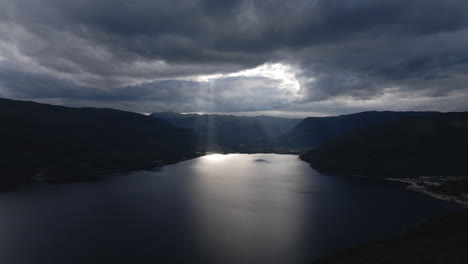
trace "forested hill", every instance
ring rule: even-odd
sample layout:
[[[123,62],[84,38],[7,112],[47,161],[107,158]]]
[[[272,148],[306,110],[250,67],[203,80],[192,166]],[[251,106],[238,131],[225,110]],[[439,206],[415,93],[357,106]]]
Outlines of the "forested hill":
[[[300,156],[314,168],[322,172],[362,175],[381,177],[406,177],[429,176],[468,176],[468,111],[459,113],[449,113],[409,118],[390,122],[361,129],[348,134],[337,137],[322,144],[316,148]]]
[[[151,116],[164,119],[176,126],[188,129],[192,131],[198,135],[198,145],[214,144],[235,151],[242,151],[247,149],[267,146],[271,146],[274,139],[292,129],[303,119],[295,119],[265,116],[248,117],[244,116],[222,115],[217,115],[205,114],[201,115],[195,114],[182,114],[171,112],[152,113]]]
[[[193,133],[173,126],[163,120],[139,114],[110,109],[82,108],[74,108],[20,101],[0,99],[0,118],[1,122],[0,137],[1,152],[0,184],[5,185],[24,181],[39,173],[46,177],[58,177],[74,175],[96,171],[150,167],[160,164],[179,161],[197,155],[194,140]]]
[[[309,117],[305,119],[293,129],[284,135],[280,136],[276,144],[281,146],[297,148],[304,148],[316,146],[327,140],[331,139],[337,136],[346,134],[356,129],[372,125],[415,116],[425,116],[437,114],[437,112],[397,112],[385,111],[381,112],[373,111],[359,113],[328,117]]]

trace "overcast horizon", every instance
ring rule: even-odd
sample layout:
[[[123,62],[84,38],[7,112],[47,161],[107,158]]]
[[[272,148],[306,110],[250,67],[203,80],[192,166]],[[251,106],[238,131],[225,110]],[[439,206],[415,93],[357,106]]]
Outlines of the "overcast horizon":
[[[26,100],[70,106],[107,107],[142,113],[166,111],[295,117],[339,115],[371,110],[416,111],[468,111],[468,0],[415,0],[410,2],[401,0],[297,0],[289,1],[267,0],[160,0],[156,1],[92,0],[67,1],[59,0],[0,0],[0,98]]]

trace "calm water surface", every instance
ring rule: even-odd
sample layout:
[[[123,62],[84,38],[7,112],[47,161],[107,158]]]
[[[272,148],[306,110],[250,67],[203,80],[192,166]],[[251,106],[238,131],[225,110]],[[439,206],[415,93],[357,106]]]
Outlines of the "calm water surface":
[[[237,263],[308,263],[313,259],[374,239],[390,237],[428,217],[455,209],[455,205],[404,189],[400,184],[370,180],[321,175],[293,155],[261,154],[232,154],[207,156],[165,167],[159,171],[143,171],[120,175],[101,181],[60,185],[42,183],[34,184],[12,192],[0,193],[0,263],[12,264],[59,263]]]

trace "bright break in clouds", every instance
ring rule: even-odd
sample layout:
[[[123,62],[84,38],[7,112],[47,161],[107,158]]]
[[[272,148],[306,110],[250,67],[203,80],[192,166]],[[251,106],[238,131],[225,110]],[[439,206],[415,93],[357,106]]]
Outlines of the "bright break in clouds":
[[[0,97],[33,100],[75,106],[109,107],[140,112],[164,111],[233,113],[238,114],[267,114],[289,116],[330,115],[374,109],[381,110],[423,110],[456,111],[468,110],[468,2],[463,0],[296,0],[288,1],[266,0],[141,0],[135,1],[113,0],[0,0]]]

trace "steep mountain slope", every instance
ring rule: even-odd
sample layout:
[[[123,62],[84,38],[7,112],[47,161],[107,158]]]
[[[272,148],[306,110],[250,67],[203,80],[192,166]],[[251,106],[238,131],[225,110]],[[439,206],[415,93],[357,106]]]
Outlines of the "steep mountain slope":
[[[198,135],[198,145],[215,144],[236,151],[241,151],[252,146],[263,146],[270,145],[272,140],[282,134],[290,130],[299,123],[302,119],[294,119],[263,116],[250,117],[226,115],[208,115],[186,114],[181,114],[170,112],[164,112],[160,113],[154,113],[150,116],[163,119],[171,123],[176,126],[188,129],[194,132]]]
[[[289,132],[279,137],[279,138],[276,144],[288,147],[312,147],[318,145],[327,140],[350,132],[356,129],[372,125],[414,116],[426,116],[436,114],[436,112],[395,112],[385,111],[383,112],[371,111],[353,114],[330,117],[310,117],[305,119],[293,129]]]
[[[20,101],[0,99],[0,121],[2,125],[0,130],[1,160],[0,173],[0,184],[8,184],[23,181],[39,173],[47,177],[56,177],[67,176],[101,170],[106,170],[151,167],[157,164],[179,161],[196,155],[196,150],[193,144],[194,138],[191,132],[177,128],[162,120],[138,114],[110,109],[82,108],[73,108]]]
[[[447,113],[430,116],[407,118],[361,129],[335,138],[302,155],[300,157],[314,168],[322,172],[364,175],[379,177],[406,177],[429,176],[468,176],[468,112],[461,113]]]

